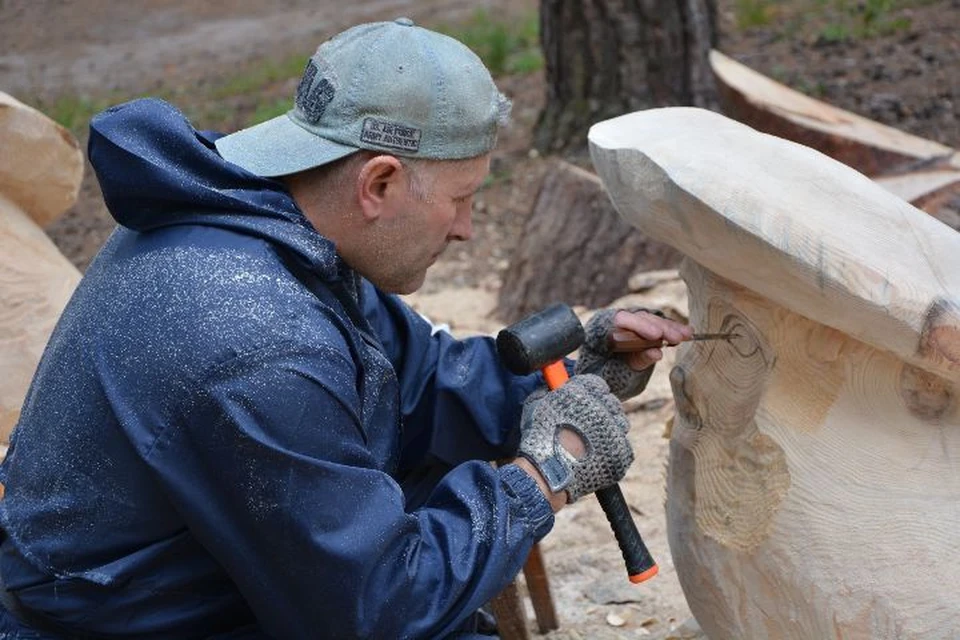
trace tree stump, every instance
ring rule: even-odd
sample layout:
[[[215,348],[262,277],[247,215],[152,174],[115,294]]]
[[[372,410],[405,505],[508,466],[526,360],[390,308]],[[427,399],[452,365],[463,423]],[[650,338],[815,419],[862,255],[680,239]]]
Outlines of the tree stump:
[[[36,367],[54,326],[80,278],[79,272],[63,256],[38,225],[49,223],[71,206],[77,197],[83,170],[83,157],[78,144],[71,134],[41,113],[17,101],[6,94],[0,93],[0,198],[0,372],[0,454],[2,458]]]
[[[594,308],[605,305],[628,292],[628,280],[636,271],[667,268],[679,264],[680,255],[669,246],[652,240],[637,232],[621,218],[611,203],[598,177],[563,161],[557,161],[546,176],[524,227],[499,293],[497,314],[505,323],[511,323],[554,302],[562,302]]]
[[[690,608],[710,638],[849,639],[887,638],[922,639],[953,637],[960,625],[960,566],[957,548],[960,510],[960,235],[847,166],[800,145],[762,134],[716,114],[696,109],[662,109],[633,114],[594,125],[589,136],[594,163],[623,216],[652,236],[673,245],[687,256],[681,271],[689,289],[691,322],[699,331],[736,333],[732,341],[684,344],[671,375],[677,414],[672,427],[667,485],[667,522],[672,556]]]

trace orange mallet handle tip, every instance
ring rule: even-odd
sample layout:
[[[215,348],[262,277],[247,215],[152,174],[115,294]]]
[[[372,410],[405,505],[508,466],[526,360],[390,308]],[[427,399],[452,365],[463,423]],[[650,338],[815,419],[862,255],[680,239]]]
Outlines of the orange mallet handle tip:
[[[630,583],[638,584],[643,582],[657,575],[659,570],[658,565],[653,565],[652,567],[641,573],[629,576]]]

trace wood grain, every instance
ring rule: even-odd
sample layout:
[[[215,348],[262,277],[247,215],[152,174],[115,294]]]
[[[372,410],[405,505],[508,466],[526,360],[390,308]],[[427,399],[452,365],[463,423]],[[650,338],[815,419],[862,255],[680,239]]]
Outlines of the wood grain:
[[[947,327],[960,328],[956,301],[960,296],[960,234],[897,198],[858,172],[811,149],[761,133],[717,114],[693,108],[668,108],[635,113],[594,125],[590,134],[592,158],[620,214],[644,232],[678,249],[718,275],[743,285],[782,306],[955,381],[960,380],[960,364],[952,355],[958,348]],[[935,335],[927,324],[935,312],[938,325]]]
[[[80,274],[33,221],[0,193],[0,310],[0,369],[4,375],[0,377],[0,442],[8,443],[10,432],[19,416],[20,408],[36,367],[51,332],[62,310],[80,279]]]

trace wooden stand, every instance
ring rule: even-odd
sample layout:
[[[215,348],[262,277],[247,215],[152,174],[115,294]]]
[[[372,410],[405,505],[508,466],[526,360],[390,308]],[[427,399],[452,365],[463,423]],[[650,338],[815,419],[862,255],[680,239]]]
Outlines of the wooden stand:
[[[545,633],[559,628],[546,570],[539,544],[534,544],[523,570],[528,592],[537,622],[539,633]],[[491,602],[491,607],[497,620],[499,633],[502,640],[527,640],[529,636],[526,624],[526,617],[519,588],[514,581]]]

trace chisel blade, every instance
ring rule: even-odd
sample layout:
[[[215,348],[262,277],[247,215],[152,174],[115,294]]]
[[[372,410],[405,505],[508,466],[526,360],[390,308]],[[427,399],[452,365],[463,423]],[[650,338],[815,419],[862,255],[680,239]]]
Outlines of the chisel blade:
[[[615,353],[619,353],[640,351],[652,348],[661,348],[675,346],[682,343],[673,344],[663,340],[651,340],[640,336],[631,331],[623,330],[617,330],[610,333],[608,340],[610,350]],[[735,333],[695,333],[690,340],[697,341],[720,340],[728,341],[740,335]]]

